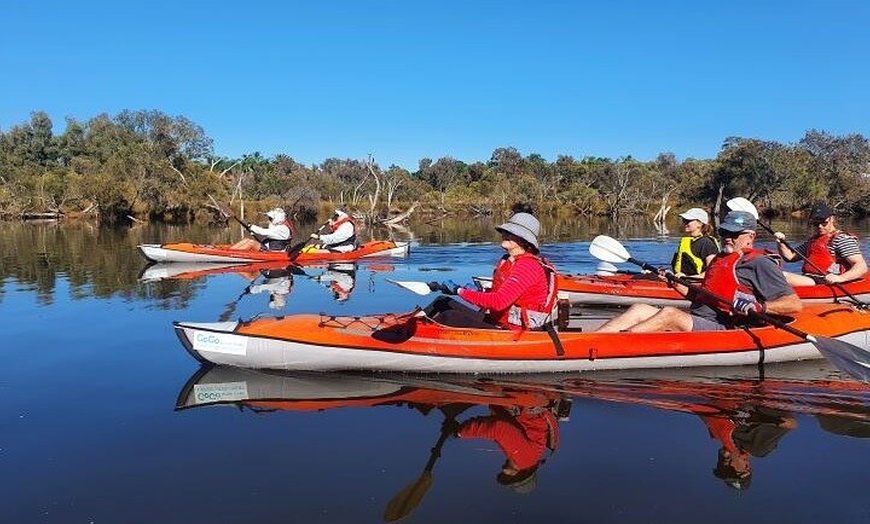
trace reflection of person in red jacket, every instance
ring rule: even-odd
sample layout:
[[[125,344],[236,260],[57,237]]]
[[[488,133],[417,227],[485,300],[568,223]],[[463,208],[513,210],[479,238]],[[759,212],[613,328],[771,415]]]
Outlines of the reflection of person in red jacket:
[[[554,450],[558,444],[558,421],[549,407],[514,408],[508,409],[497,406],[490,406],[490,415],[473,418],[461,424],[456,432],[457,438],[484,438],[494,441],[507,457],[497,477],[499,483],[510,487],[521,494],[531,492],[535,487],[535,475],[547,449]]]
[[[706,414],[698,413],[707,426],[711,437],[719,440],[722,444],[718,453],[717,464],[713,472],[716,477],[721,479],[730,487],[741,490],[749,488],[752,474],[750,457],[764,457],[776,448],[779,441],[787,432],[796,428],[797,423],[794,417],[784,411],[758,406],[738,406],[733,409],[722,408],[719,412],[711,412]]]

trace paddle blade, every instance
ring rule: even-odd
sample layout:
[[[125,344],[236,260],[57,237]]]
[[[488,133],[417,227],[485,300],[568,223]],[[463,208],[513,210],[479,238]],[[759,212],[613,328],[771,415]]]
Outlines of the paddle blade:
[[[628,261],[631,258],[629,253],[623,245],[618,241],[606,235],[598,235],[592,241],[589,248],[590,254],[596,258],[611,263],[620,263]]]
[[[741,211],[751,213],[757,220],[759,216],[757,209],[748,199],[741,197],[736,197],[727,201],[726,205],[730,210],[735,211]]]
[[[857,379],[870,383],[870,351],[839,340],[825,337],[808,337],[825,357],[840,370]]]
[[[386,281],[413,292],[419,295],[428,295],[432,291],[428,284],[428,283],[416,281],[397,281],[390,279],[385,279]]]
[[[408,485],[389,502],[385,510],[384,517],[385,522],[393,522],[406,516],[417,507],[424,496],[432,484],[432,475],[430,471],[424,471],[422,475],[413,483]]]

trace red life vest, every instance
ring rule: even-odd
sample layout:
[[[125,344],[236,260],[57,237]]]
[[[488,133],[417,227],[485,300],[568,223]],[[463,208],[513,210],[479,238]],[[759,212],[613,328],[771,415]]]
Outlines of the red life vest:
[[[353,225],[355,230],[355,224],[349,216],[344,216],[344,217],[337,221],[331,224],[330,228],[333,233],[342,225],[345,223],[349,222]]]
[[[749,261],[760,256],[766,256],[766,251],[749,248],[727,254],[721,253],[716,255],[707,268],[702,287],[712,294],[700,292],[698,296],[699,301],[721,311],[728,312],[735,299],[739,297],[757,301],[752,288],[743,284],[738,280],[736,270],[737,264],[742,261]],[[711,295],[716,295],[729,302],[725,303],[712,297]]]
[[[556,282],[556,270],[552,264],[542,257],[527,252],[516,257],[531,257],[541,265],[547,278],[548,289],[546,302],[541,304],[521,295],[514,304],[498,317],[494,319],[498,324],[515,329],[538,329],[543,327],[546,322],[552,319],[558,293]],[[493,276],[492,291],[496,292],[507,279],[516,261],[511,261],[506,254],[499,262],[494,271]]]
[[[820,270],[825,273],[829,273],[840,274],[844,272],[848,264],[847,260],[837,257],[830,251],[831,244],[836,237],[840,235],[844,235],[857,238],[853,235],[848,234],[841,231],[833,231],[833,232],[818,236],[814,238],[807,244],[806,253],[806,259],[801,270],[805,273],[814,274],[818,274]]]

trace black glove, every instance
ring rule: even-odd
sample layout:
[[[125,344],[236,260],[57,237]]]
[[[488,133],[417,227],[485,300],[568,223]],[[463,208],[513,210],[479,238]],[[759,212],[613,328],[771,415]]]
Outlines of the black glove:
[[[451,280],[443,282],[429,282],[428,285],[432,291],[438,291],[445,294],[450,295],[457,295],[460,286]]]
[[[453,418],[448,418],[450,419],[445,420],[442,426],[442,431],[447,434],[455,437],[461,425]]]

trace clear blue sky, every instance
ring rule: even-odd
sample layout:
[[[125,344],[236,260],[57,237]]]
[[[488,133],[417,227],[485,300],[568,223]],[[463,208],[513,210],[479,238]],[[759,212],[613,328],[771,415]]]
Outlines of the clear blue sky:
[[[600,1],[353,0],[271,1],[113,1],[5,0],[0,21],[0,130],[29,121],[31,111],[47,111],[60,133],[68,116],[83,120],[124,110],[154,109],[195,121],[213,139],[217,155],[236,157],[257,151],[269,157],[282,152],[307,165],[332,157],[364,159],[371,152],[382,167],[396,164],[415,171],[419,159],[449,156],[467,162],[488,160],[496,147],[515,147],[524,155],[536,153],[553,162],[557,155],[650,158],[670,150],[679,158],[715,158],[725,137],[738,136],[794,143],[813,127],[836,134],[870,134],[870,8],[868,0]]]

